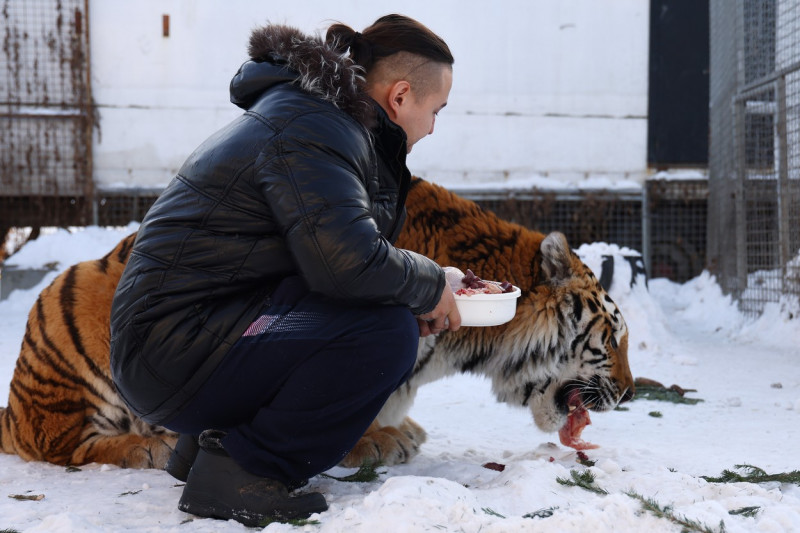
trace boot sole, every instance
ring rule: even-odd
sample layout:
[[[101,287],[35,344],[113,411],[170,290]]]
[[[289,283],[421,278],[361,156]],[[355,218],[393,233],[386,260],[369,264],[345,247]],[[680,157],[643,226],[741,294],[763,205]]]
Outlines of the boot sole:
[[[178,504],[178,510],[200,517],[222,519],[233,519],[248,527],[264,526],[273,521],[279,521],[283,522],[294,519],[305,519],[315,513],[321,513],[328,509],[327,503],[321,494],[311,510],[277,510],[270,514],[263,514],[250,512],[245,509],[237,509],[220,501],[217,497],[198,491],[185,490]],[[300,498],[312,499],[310,493]]]
[[[270,518],[266,516],[253,515],[245,511],[235,510],[229,506],[223,504],[214,498],[206,495],[195,493],[191,493],[191,501],[184,501],[183,497],[179,502],[178,509],[182,511],[199,517],[219,519],[232,519],[237,521],[248,527],[256,527]]]

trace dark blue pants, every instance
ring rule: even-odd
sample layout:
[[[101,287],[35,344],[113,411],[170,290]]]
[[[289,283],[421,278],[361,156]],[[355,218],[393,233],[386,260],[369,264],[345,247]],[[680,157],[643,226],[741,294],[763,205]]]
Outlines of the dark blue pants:
[[[279,286],[264,307],[259,317],[232,349],[207,382],[182,412],[168,424],[169,429],[182,433],[198,434],[206,429],[221,429],[228,432],[222,444],[235,461],[252,473],[288,483],[309,478],[336,465],[352,448],[376,416],[392,392],[408,379],[416,359],[419,331],[416,321],[408,309],[394,306],[352,306],[309,292],[300,278],[289,278]]]

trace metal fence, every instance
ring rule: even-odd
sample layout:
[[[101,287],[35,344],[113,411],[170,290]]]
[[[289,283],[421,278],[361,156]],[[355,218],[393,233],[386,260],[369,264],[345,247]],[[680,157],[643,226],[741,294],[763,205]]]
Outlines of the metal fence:
[[[23,225],[33,226],[44,216],[54,224],[85,224],[90,222],[93,189],[92,172],[92,132],[95,121],[89,74],[89,43],[88,0],[3,0],[0,12],[0,33],[3,37],[0,52],[0,181],[0,232],[3,236],[9,227]]]
[[[505,219],[542,232],[559,231],[565,234],[571,246],[577,248],[586,243],[603,242],[629,248],[641,254],[648,277],[663,277],[678,282],[684,282],[700,274],[705,266],[708,183],[706,179],[649,179],[642,190],[620,191],[596,190],[481,190],[467,189],[454,191]],[[160,192],[158,188],[97,189],[91,208],[93,224],[103,226],[118,226],[141,220]]]
[[[755,315],[762,312],[766,303],[800,296],[800,107],[800,0],[711,0],[709,208],[708,260],[722,287],[738,299],[742,310]]]
[[[0,0],[0,32],[4,44],[0,50],[0,229],[0,265],[4,257],[3,240],[10,228],[31,227],[34,235],[41,226],[97,225],[112,226],[140,220],[160,192],[152,189],[96,190],[92,178],[92,133],[96,120],[90,81],[88,0]],[[642,191],[458,191],[501,216],[542,232],[561,230],[575,249],[584,243],[602,241],[628,247],[642,253],[650,276],[666,277],[681,283],[700,273],[705,266],[706,180],[687,181],[649,180]]]
[[[544,190],[510,191],[499,190],[495,191],[456,190],[459,194],[474,200],[484,208],[494,212],[503,218],[541,232],[559,231],[565,234],[572,248],[576,248],[585,243],[603,242],[633,249],[641,254],[649,277],[664,277],[677,282],[684,282],[700,274],[705,266],[708,182],[704,179],[650,179],[642,190],[624,191],[589,190],[553,191]]]
[[[642,190],[527,190],[451,189],[504,219],[541,232],[559,231],[565,234],[572,249],[586,243],[603,242],[629,248],[641,254],[648,277],[661,277],[682,283],[700,274],[706,266],[706,247],[708,180],[701,179],[649,179]],[[139,221],[156,199],[160,190],[146,188],[98,191],[93,211],[96,225],[123,225],[131,221]]]

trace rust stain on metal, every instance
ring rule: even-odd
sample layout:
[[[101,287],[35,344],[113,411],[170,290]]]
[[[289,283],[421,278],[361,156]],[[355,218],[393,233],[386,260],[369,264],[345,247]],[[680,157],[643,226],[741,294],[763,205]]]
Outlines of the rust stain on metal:
[[[15,0],[3,0],[0,9],[3,24],[0,78],[0,143],[4,148],[0,154],[0,198],[28,199],[32,208],[41,209],[41,200],[67,195],[90,200],[93,194],[92,161],[92,135],[96,122],[96,112],[91,93],[89,63],[88,0],[27,0],[23,3]],[[0,215],[0,229],[9,223],[6,212]],[[79,217],[90,223],[90,212]]]

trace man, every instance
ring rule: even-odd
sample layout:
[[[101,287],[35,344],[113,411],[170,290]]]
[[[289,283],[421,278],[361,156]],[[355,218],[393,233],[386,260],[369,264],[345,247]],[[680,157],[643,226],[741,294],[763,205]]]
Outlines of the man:
[[[234,519],[251,526],[266,520],[305,517],[328,508],[320,493],[289,495],[311,477],[337,464],[356,443],[393,391],[406,380],[414,365],[419,336],[459,328],[460,317],[440,266],[421,255],[392,246],[401,229],[410,174],[404,161],[414,144],[433,131],[436,115],[446,104],[452,83],[452,56],[445,42],[420,23],[403,16],[389,14],[360,33],[340,23],[329,27],[325,42],[285,26],[266,26],[252,32],[249,57],[231,81],[231,100],[247,112],[204,142],[189,158],[144,218],[112,305],[111,370],[121,396],[140,417],[183,434],[170,464],[192,467],[178,508],[197,515]]]

